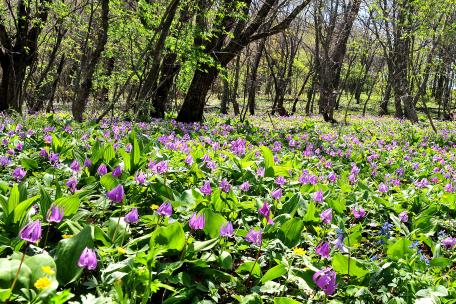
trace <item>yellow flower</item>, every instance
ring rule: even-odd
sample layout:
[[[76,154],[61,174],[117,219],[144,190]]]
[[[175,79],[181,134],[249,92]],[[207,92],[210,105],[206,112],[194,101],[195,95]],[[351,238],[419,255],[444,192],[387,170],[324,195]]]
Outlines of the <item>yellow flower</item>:
[[[41,270],[44,272],[49,275],[54,275],[55,273],[55,271],[49,266],[43,266],[42,265]]]
[[[303,255],[307,252],[305,250],[299,247],[295,247],[293,250],[294,253],[298,255]]]
[[[44,289],[49,287],[52,283],[47,277],[42,277],[36,281],[34,285],[36,289]]]
[[[127,253],[126,252],[126,250],[125,249],[121,247],[117,247],[117,249],[118,253],[123,254]]]
[[[73,235],[68,234],[64,234],[63,236],[62,234],[62,238],[67,239],[72,237]]]
[[[153,206],[152,204],[150,208],[153,210],[155,210],[159,208],[159,206],[155,204],[153,204]]]

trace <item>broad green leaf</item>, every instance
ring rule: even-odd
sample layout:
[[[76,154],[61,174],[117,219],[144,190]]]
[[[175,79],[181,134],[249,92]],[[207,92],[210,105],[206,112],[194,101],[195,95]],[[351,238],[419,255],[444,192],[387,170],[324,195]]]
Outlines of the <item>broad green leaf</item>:
[[[394,260],[403,259],[410,255],[414,252],[410,247],[412,243],[409,239],[401,238],[394,243],[389,245],[388,248],[387,253],[388,257]]]
[[[14,223],[18,223],[22,221],[27,215],[29,211],[31,206],[39,199],[39,196],[35,196],[33,197],[28,199],[18,204],[14,209]]]
[[[250,272],[253,277],[260,278],[261,276],[261,269],[259,263],[254,261],[250,261],[242,264],[236,269],[236,272],[240,274],[244,274],[248,275]]]
[[[287,273],[287,270],[285,266],[286,265],[280,264],[273,267],[266,272],[261,279],[261,281],[264,285],[265,282],[279,278]]]
[[[354,258],[349,257],[339,253],[334,256],[332,262],[332,266],[335,271],[340,274],[347,274],[351,276],[355,276],[359,278],[364,277],[369,272],[361,262]]]
[[[285,297],[275,297],[274,300],[274,304],[300,304],[302,303],[295,300]]]
[[[78,211],[80,203],[80,200],[78,194],[68,196],[57,199],[54,203],[55,205],[63,207],[65,216],[69,216],[74,214]]]
[[[20,202],[20,193],[19,189],[18,184],[14,184],[13,188],[11,190],[10,195],[8,201],[8,207],[7,214],[8,214],[12,213],[14,209]]]
[[[279,237],[285,245],[291,248],[295,246],[300,242],[301,238],[301,233],[304,227],[304,225],[303,221],[298,218],[292,218],[283,223],[280,229]]]
[[[155,247],[166,250],[175,250],[180,251],[184,248],[186,240],[182,225],[178,222],[175,222],[167,226],[158,228],[151,234],[150,245],[151,247]]]
[[[212,211],[211,209],[207,208],[202,210],[201,214],[204,214],[205,220],[205,225],[203,230],[212,238],[216,238],[220,233],[220,229],[223,224],[227,222],[227,220],[221,215]]]
[[[57,245],[55,253],[55,261],[57,268],[57,279],[60,284],[65,285],[78,279],[84,271],[76,265],[82,252],[86,247],[90,248],[94,248],[93,235],[93,226],[87,226],[73,237],[61,240]]]
[[[260,148],[263,154],[265,168],[270,168],[274,166],[274,157],[272,152],[269,148],[265,146],[261,146]]]

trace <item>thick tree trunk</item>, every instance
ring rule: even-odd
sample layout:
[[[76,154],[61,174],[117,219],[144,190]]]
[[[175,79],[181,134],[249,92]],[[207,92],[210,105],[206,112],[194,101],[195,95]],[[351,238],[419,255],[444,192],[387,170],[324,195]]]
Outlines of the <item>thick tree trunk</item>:
[[[95,49],[86,63],[81,74],[82,76],[82,83],[78,86],[78,90],[72,104],[72,111],[73,117],[77,122],[82,122],[89,95],[92,88],[93,78],[95,71],[97,65],[107,42],[108,28],[109,0],[102,0],[101,7],[102,5],[101,14],[101,27],[97,38],[96,45]]]
[[[255,114],[255,104],[257,84],[257,78],[258,70],[261,60],[261,59],[265,46],[266,39],[264,38],[259,41],[254,59],[251,68],[251,72],[249,76],[248,93],[248,104],[250,116]]]
[[[228,105],[230,98],[231,93],[230,90],[230,86],[229,81],[225,78],[224,77],[222,81],[223,85],[223,89],[221,99],[221,105],[220,112],[225,115],[228,114]]]
[[[180,110],[177,117],[177,121],[184,122],[191,122],[202,121],[204,112],[204,108],[206,101],[206,97],[211,87],[213,82],[218,75],[218,71],[216,67],[210,66],[204,66],[197,70],[194,75],[191,83],[188,89],[187,94]]]
[[[386,83],[385,91],[381,102],[380,105],[379,116],[388,115],[388,104],[391,97],[391,88],[392,90],[391,84],[389,78]]]

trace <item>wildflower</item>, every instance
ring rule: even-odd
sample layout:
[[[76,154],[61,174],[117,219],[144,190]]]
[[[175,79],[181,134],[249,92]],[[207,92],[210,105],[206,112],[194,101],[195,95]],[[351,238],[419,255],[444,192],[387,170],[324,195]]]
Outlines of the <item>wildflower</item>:
[[[51,206],[47,214],[47,216],[46,218],[48,222],[60,223],[62,220],[64,216],[64,208],[60,206],[54,205],[52,206]]]
[[[157,212],[160,216],[169,217],[172,215],[173,211],[172,206],[170,202],[166,202],[162,204],[158,207]]]
[[[449,193],[453,193],[454,191],[454,187],[452,183],[447,183],[444,188],[445,192]]]
[[[13,172],[12,177],[17,181],[21,181],[26,175],[26,170],[21,167],[17,167]]]
[[[121,203],[124,197],[124,190],[123,185],[119,184],[119,185],[112,189],[111,191],[107,192],[107,196],[111,201],[119,203],[120,201]]]
[[[220,236],[225,237],[232,237],[234,231],[233,226],[231,222],[228,222],[221,226],[220,231]]]
[[[245,238],[245,240],[249,242],[250,243],[260,246],[262,242],[262,230],[256,230],[252,228],[247,234]]]
[[[357,219],[364,218],[366,214],[365,210],[361,207],[357,208],[359,209],[353,208],[351,209],[352,213],[356,220]]]
[[[380,183],[378,189],[378,191],[381,193],[385,193],[389,191],[387,190],[389,190],[387,185],[384,183]]]
[[[328,175],[327,179],[329,179],[327,180],[333,183],[336,182],[337,178],[337,177],[336,173],[332,172]]]
[[[77,179],[73,176],[66,182],[66,185],[69,189],[71,193],[74,193],[76,191],[77,187],[77,183],[78,183]]]
[[[406,211],[402,211],[404,212],[401,212],[398,216],[401,222],[406,223],[408,220],[408,215]]]
[[[125,215],[124,220],[126,223],[131,224],[135,223],[139,220],[139,216],[137,208],[133,208],[130,212]]]
[[[206,196],[211,195],[212,191],[212,187],[211,189],[210,183],[209,181],[205,181],[203,185],[200,189],[201,192]]]
[[[185,159],[185,163],[190,166],[191,165],[193,164],[193,157],[190,155],[188,155]]]
[[[47,144],[51,144],[52,140],[52,136],[50,135],[45,135],[44,138],[43,137],[45,143]]]
[[[323,269],[316,272],[312,277],[313,280],[319,288],[320,288],[324,291],[326,295],[333,295],[335,291],[337,285],[336,284],[336,273],[331,267],[327,267]]]
[[[59,155],[60,154],[56,153],[51,152],[49,155],[49,161],[53,164],[57,164],[59,161]]]
[[[313,195],[313,200],[316,202],[320,202],[320,203],[324,201],[323,191],[321,190],[316,191]]]
[[[456,244],[456,238],[452,237],[448,237],[444,239],[441,242],[443,246],[447,249],[449,249],[453,248]]]
[[[97,265],[97,260],[95,251],[87,247],[86,246],[84,250],[83,250],[77,263],[77,266],[81,268],[85,268],[89,270],[93,270],[96,269]]]
[[[76,159],[71,163],[70,167],[73,171],[78,172],[80,169],[80,164]]]
[[[136,174],[135,179],[136,182],[141,185],[144,185],[146,180],[146,176],[141,170],[140,172]]]
[[[315,252],[321,256],[323,258],[329,258],[330,246],[328,242],[322,242],[315,248]]]
[[[116,177],[120,177],[122,174],[122,170],[120,166],[116,166],[112,172],[112,176]]]
[[[52,283],[50,279],[45,276],[38,279],[34,284],[35,288],[40,289],[45,289],[49,287]]]
[[[248,181],[247,181],[243,183],[239,186],[239,188],[240,190],[246,192],[250,189],[250,185]]]
[[[265,172],[265,168],[263,167],[259,167],[256,172],[257,175],[261,177],[264,177]]]
[[[198,216],[195,212],[190,219],[189,221],[189,225],[192,230],[200,230],[204,228],[205,224],[205,220],[204,215],[200,215]]]
[[[5,167],[10,164],[11,161],[10,160],[7,156],[1,156],[0,159],[0,165],[3,167]]]
[[[270,217],[270,207],[268,203],[266,202],[264,202],[263,206],[259,209],[259,213],[263,215],[266,219],[268,223],[272,225],[274,223]]]
[[[100,176],[102,176],[106,174],[107,174],[107,168],[105,164],[101,164],[98,168],[97,170],[97,174]]]
[[[392,226],[393,225],[387,222],[385,222],[382,226],[379,232],[379,234],[387,237],[388,239],[390,236],[389,231],[391,230]]]
[[[320,218],[324,224],[328,224],[331,223],[333,217],[332,216],[332,208],[328,208],[321,213]]]
[[[86,158],[84,162],[84,166],[87,167],[93,166],[92,165],[92,161],[88,158]]]
[[[306,252],[305,250],[299,247],[295,247],[293,250],[294,254],[300,255],[304,255]]]
[[[40,219],[30,223],[21,229],[19,236],[21,239],[32,243],[36,243],[41,237],[42,232]]]
[[[42,266],[41,269],[43,272],[49,275],[54,275],[55,273],[55,271],[49,266]]]
[[[223,179],[220,184],[220,189],[225,192],[228,193],[230,191],[231,187],[231,186],[226,179]]]
[[[62,237],[64,239],[68,239],[72,237],[74,235],[68,234],[63,234]]]
[[[282,189],[280,188],[278,188],[271,192],[271,194],[272,198],[276,200],[280,200],[282,196]]]
[[[349,251],[348,250],[345,246],[344,243],[344,235],[342,230],[339,229],[337,230],[338,236],[332,243],[335,247],[337,249],[344,253]]]
[[[286,179],[282,176],[278,176],[275,181],[275,182],[278,186],[283,187],[285,184],[286,183]]]

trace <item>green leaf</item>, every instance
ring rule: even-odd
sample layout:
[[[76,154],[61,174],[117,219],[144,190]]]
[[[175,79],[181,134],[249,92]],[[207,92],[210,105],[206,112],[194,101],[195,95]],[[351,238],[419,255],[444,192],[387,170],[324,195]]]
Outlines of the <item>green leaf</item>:
[[[74,236],[68,239],[63,239],[57,244],[55,257],[55,261],[57,268],[57,279],[60,284],[65,285],[78,279],[84,271],[76,265],[82,252],[86,247],[90,248],[94,248],[93,235],[93,226],[87,226]]]
[[[263,276],[260,282],[264,284],[265,282],[279,278],[287,273],[287,270],[285,266],[286,265],[281,264],[277,265],[268,270]]]
[[[274,300],[274,304],[300,304],[302,303],[295,300],[285,297],[275,297]]]
[[[350,258],[346,256],[339,253],[333,257],[332,264],[332,266],[335,271],[340,274],[348,274],[351,276],[355,276],[359,278],[363,277],[367,274],[369,273],[369,272],[361,262],[354,258]]]
[[[413,250],[410,247],[411,245],[411,241],[407,239],[403,238],[400,239],[394,243],[389,245],[388,248],[387,253],[388,257],[394,260],[403,259],[412,254],[413,254]]]
[[[435,267],[445,268],[451,265],[452,265],[452,261],[450,259],[443,257],[437,257],[439,258],[434,258],[430,260],[430,266]]]
[[[236,269],[236,272],[240,274],[247,274],[247,275],[251,272],[253,277],[260,278],[261,276],[261,269],[259,263],[254,261],[250,261],[242,264]]]
[[[8,207],[7,214],[10,214],[19,203],[20,201],[20,193],[19,189],[18,184],[14,184],[13,188],[11,190],[10,195],[8,201]]]
[[[232,267],[233,263],[233,259],[230,253],[226,251],[224,251],[220,254],[219,261],[220,259],[220,264],[223,269],[230,270]]]
[[[33,197],[28,199],[18,204],[14,209],[14,218],[13,223],[18,223],[22,221],[27,215],[29,211],[31,206],[39,199],[39,196],[35,196]]]
[[[218,242],[219,239],[218,238],[214,238],[206,241],[195,241],[193,244],[193,251],[195,252],[209,250],[213,248]]]
[[[112,173],[109,173],[104,175],[100,178],[100,182],[102,186],[103,185],[107,191],[109,191],[118,185],[118,181],[113,175],[112,177]]]
[[[175,250],[180,251],[184,248],[186,240],[182,225],[178,222],[175,222],[167,226],[158,228],[152,233],[150,243],[150,247],[156,247],[161,249],[170,250]]]
[[[9,260],[11,259],[2,258],[0,261],[0,288],[5,289],[10,288],[18,270],[21,261],[15,259]],[[19,291],[22,287],[28,289],[30,285],[31,281],[32,272],[28,266],[23,264],[20,272],[15,286],[14,291]]]
[[[267,147],[265,146],[261,146],[260,149],[262,150],[264,161],[265,167],[266,169],[274,166],[274,159],[272,151]]]
[[[108,163],[113,159],[115,158],[116,154],[114,149],[111,143],[106,147],[105,147],[103,155],[103,158],[106,163]]]
[[[34,170],[38,169],[38,163],[34,159],[28,158],[23,158],[21,161],[21,166],[25,168],[27,170]]]
[[[78,194],[76,194],[69,196],[60,198],[55,201],[54,204],[58,206],[63,207],[64,211],[64,215],[67,216],[75,214],[78,210],[79,209],[80,201]]]
[[[292,218],[283,223],[280,229],[279,238],[284,244],[290,248],[294,247],[295,246],[300,242],[301,238],[301,233],[304,227],[304,225],[303,221],[298,218]]]
[[[40,208],[40,212],[42,217],[45,218],[49,208],[50,208],[52,201],[51,197],[50,196],[47,192],[44,187],[40,186],[40,203],[39,201]]]
[[[215,238],[219,236],[220,232],[220,229],[223,224],[227,222],[227,220],[221,215],[212,211],[211,209],[207,208],[202,210],[202,214],[204,214],[205,219],[205,223],[204,230],[211,238]]]

